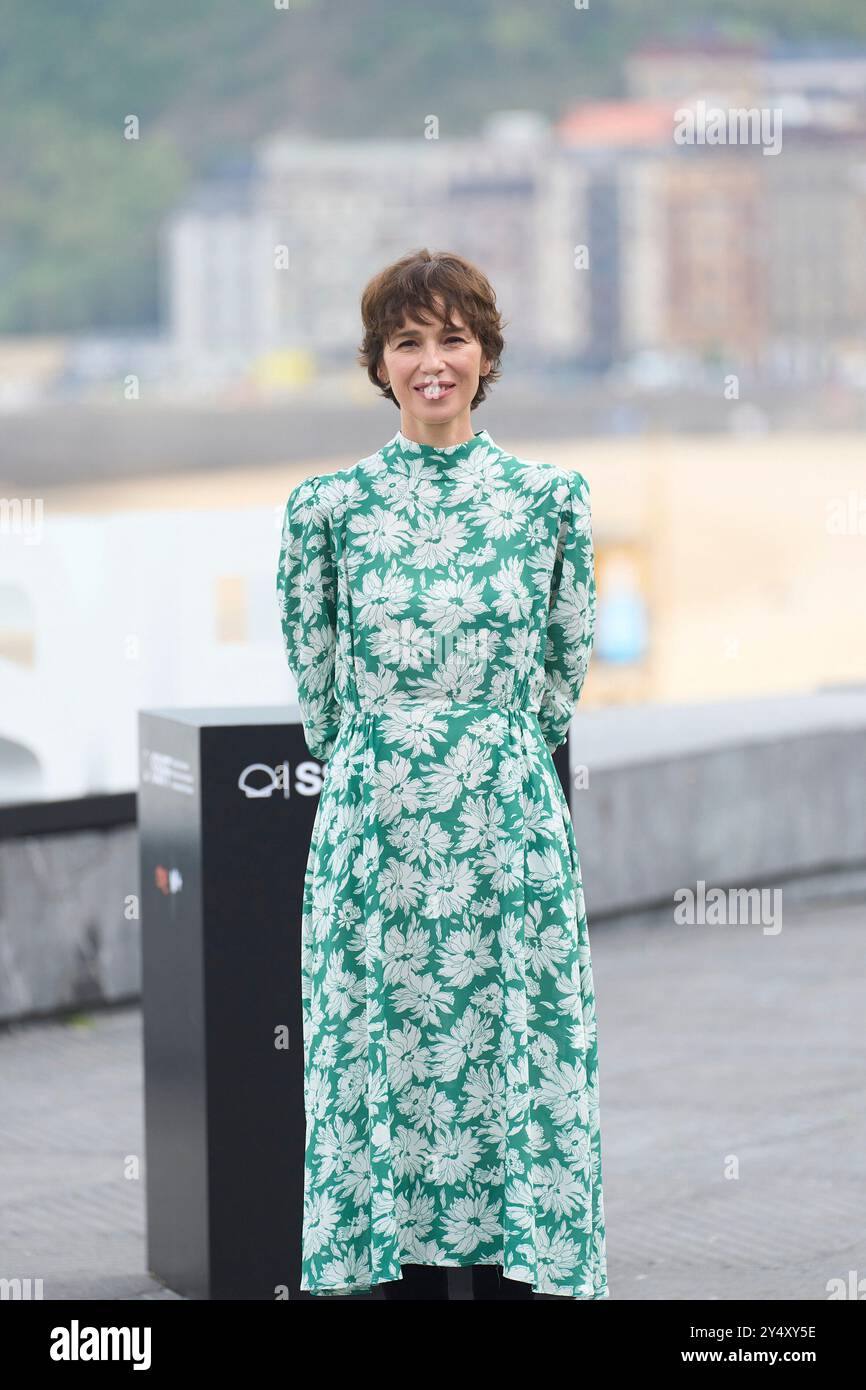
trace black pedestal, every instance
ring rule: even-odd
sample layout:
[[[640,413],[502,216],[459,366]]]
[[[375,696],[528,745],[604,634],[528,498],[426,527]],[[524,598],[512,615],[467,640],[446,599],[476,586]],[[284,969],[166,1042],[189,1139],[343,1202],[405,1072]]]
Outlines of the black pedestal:
[[[193,1299],[305,1299],[299,1290],[304,1144],[302,1016],[300,994],[300,927],[304,873],[323,768],[308,755],[300,726],[285,706],[244,709],[154,710],[139,714],[140,778],[138,801],[141,879],[148,1269],[169,1287]]]

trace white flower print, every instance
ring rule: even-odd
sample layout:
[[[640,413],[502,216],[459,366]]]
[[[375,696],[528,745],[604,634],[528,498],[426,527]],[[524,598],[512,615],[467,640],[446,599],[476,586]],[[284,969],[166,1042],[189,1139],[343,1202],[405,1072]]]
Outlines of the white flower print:
[[[360,592],[356,600],[355,609],[359,626],[374,628],[390,618],[397,617],[403,612],[414,591],[413,579],[393,565],[383,574],[373,572],[365,575],[361,579]]]
[[[448,831],[436,820],[426,812],[418,815],[402,817],[387,833],[388,843],[399,850],[402,858],[406,863],[415,863],[423,867],[433,859],[441,859],[451,847],[451,837]]]
[[[464,1083],[464,1102],[461,1109],[461,1119],[464,1121],[477,1116],[493,1122],[494,1127],[504,1124],[504,1080],[498,1067],[477,1066],[469,1068]],[[504,1133],[501,1137],[504,1144]]]
[[[534,890],[544,896],[560,891],[564,878],[564,872],[560,856],[554,844],[541,853],[530,851],[527,856],[528,878]]]
[[[481,693],[484,679],[484,667],[471,653],[453,652],[435,666],[430,676],[418,680],[413,691],[415,698],[426,700],[441,707],[454,702],[471,702]]]
[[[463,736],[455,748],[448,752],[444,760],[430,767],[425,779],[426,806],[440,813],[451,809],[456,799],[464,793],[473,791],[484,785],[489,776],[492,765],[492,752],[468,736]]]
[[[308,1235],[311,1254],[327,1247],[337,1227],[343,1204],[335,1200],[334,1196],[326,1190],[317,1190],[311,1193],[305,1205],[305,1225]]]
[[[414,866],[392,859],[386,865],[379,878],[378,891],[383,905],[387,911],[399,910],[404,911],[415,907],[420,900],[424,891],[425,882],[424,875]]]
[[[429,659],[429,634],[411,619],[384,619],[379,629],[371,635],[370,644],[371,655],[400,671],[419,671]]]
[[[434,477],[430,476],[421,461],[412,461],[388,470],[373,483],[373,494],[381,500],[389,511],[414,521],[417,517],[435,507],[439,498],[439,491]]]
[[[437,955],[439,972],[451,985],[462,987],[471,983],[476,976],[483,976],[495,963],[495,956],[491,949],[494,938],[493,931],[485,933],[479,926],[472,926],[450,932],[445,942],[438,948]]]
[[[446,1081],[453,1080],[470,1060],[474,1059],[488,1050],[493,1038],[492,1022],[470,1006],[459,1020],[452,1023],[448,1033],[439,1037],[431,1048],[434,1069],[439,1078]]]
[[[554,1156],[548,1165],[537,1165],[532,1173],[536,1200],[543,1212],[551,1212],[558,1217],[576,1215],[585,1220],[591,1197],[588,1184],[584,1178],[567,1168]]]
[[[425,1024],[438,1023],[442,1012],[451,1012],[454,996],[430,972],[422,976],[416,975],[394,987],[392,993],[394,1007],[399,1013],[408,1012],[410,1017]]]
[[[420,596],[425,622],[439,633],[450,633],[484,612],[483,585],[467,574],[462,576],[452,575],[433,583]]]
[[[477,1165],[482,1150],[479,1142],[472,1133],[462,1129],[454,1129],[446,1133],[438,1134],[428,1159],[427,1171],[432,1181],[443,1184],[463,1183]],[[464,1253],[476,1247],[482,1231],[495,1232],[498,1224],[488,1197],[484,1194],[477,1198],[467,1198],[457,1203],[443,1219],[442,1232],[444,1240]]]
[[[355,542],[363,547],[364,553],[370,557],[381,556],[390,557],[398,553],[406,546],[411,536],[411,528],[406,520],[390,511],[377,506],[373,508],[369,514],[360,513],[352,516],[349,522],[349,530]]]
[[[434,741],[439,745],[447,740],[448,722],[435,709],[419,702],[415,708],[402,712],[393,711],[382,719],[382,731],[385,741],[408,753],[415,759],[421,754],[431,754],[434,750]]]
[[[401,1026],[390,1029],[386,1044],[388,1055],[388,1070],[390,1082],[396,1091],[401,1090],[412,1081],[425,1079],[429,1073],[428,1050],[424,1044],[423,1036],[420,1028],[405,1020]]]
[[[435,863],[431,866],[425,881],[425,900],[421,909],[424,916],[435,918],[449,918],[466,909],[475,890],[478,874],[466,863],[450,857],[447,861]]]
[[[528,619],[531,611],[531,594],[523,576],[523,566],[516,556],[508,558],[500,568],[498,573],[491,578],[491,584],[497,595],[494,606],[497,613],[507,618],[510,623]]]
[[[387,982],[399,981],[403,982],[411,979],[414,974],[425,969],[431,950],[431,943],[427,932],[416,925],[403,930],[396,926],[389,927],[384,934],[382,950],[384,966],[384,977]]]
[[[487,796],[466,794],[460,818],[463,828],[456,846],[456,851],[462,854],[474,849],[487,849],[509,841],[506,809],[495,794],[491,792]]]
[[[480,872],[490,875],[490,887],[499,893],[507,894],[523,884],[523,872],[524,850],[511,839],[502,838],[480,855]]]
[[[361,984],[352,970],[343,969],[344,952],[340,951],[335,953],[328,963],[325,975],[324,988],[327,1014],[345,1019],[352,1012],[353,1002],[360,998]]]
[[[509,539],[525,530],[527,524],[532,502],[526,495],[509,488],[491,492],[486,500],[476,507],[475,512],[484,534],[489,539]]]
[[[399,1111],[409,1119],[416,1130],[429,1136],[439,1128],[446,1128],[451,1124],[456,1112],[455,1102],[442,1092],[431,1082],[427,1087],[414,1087],[398,1100]]]
[[[464,548],[468,527],[456,517],[440,510],[422,519],[414,529],[415,545],[407,557],[407,563],[414,569],[427,569],[448,562],[457,556]]]
[[[403,813],[407,813],[407,823],[415,826],[415,814],[421,807],[422,784],[419,778],[412,776],[413,765],[410,759],[394,753],[374,766],[370,774],[370,793],[376,817],[381,825],[388,826]]]
[[[563,1062],[545,1072],[539,1085],[537,1098],[538,1104],[547,1106],[550,1110],[554,1123],[558,1125],[571,1125],[578,1117],[585,1125],[588,1117],[587,1079],[583,1063],[579,1059],[572,1062]]]

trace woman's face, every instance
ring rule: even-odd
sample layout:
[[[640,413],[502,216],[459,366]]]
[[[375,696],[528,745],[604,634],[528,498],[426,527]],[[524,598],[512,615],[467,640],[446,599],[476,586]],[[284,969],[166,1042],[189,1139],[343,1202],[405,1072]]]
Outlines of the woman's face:
[[[469,420],[469,408],[478,388],[479,378],[490,369],[489,360],[483,356],[480,342],[464,324],[459,313],[455,308],[453,321],[447,325],[438,317],[430,323],[423,324],[407,316],[384,348],[378,374],[383,383],[388,381],[403,414],[426,424],[445,423],[464,413]],[[436,306],[441,313],[441,299]]]

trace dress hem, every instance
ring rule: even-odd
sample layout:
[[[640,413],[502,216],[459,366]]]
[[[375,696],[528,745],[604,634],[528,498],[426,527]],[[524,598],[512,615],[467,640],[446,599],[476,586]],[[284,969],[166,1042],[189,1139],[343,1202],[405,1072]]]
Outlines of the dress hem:
[[[510,1273],[504,1270],[502,1258],[490,1260],[473,1260],[465,1262],[457,1260],[422,1261],[421,1268],[464,1268],[500,1266],[503,1270],[503,1277],[525,1284],[530,1284],[534,1293],[549,1294],[580,1301],[591,1301],[610,1297],[609,1287],[605,1281],[595,1292],[588,1294],[575,1293],[553,1286],[546,1281],[540,1282],[531,1277],[526,1277],[515,1271]],[[311,1288],[308,1284],[302,1282],[301,1291],[317,1297],[344,1296],[369,1292],[383,1284],[403,1281],[402,1266],[399,1274],[376,1279],[366,1284]],[[417,1262],[407,1259],[404,1263],[418,1268]]]

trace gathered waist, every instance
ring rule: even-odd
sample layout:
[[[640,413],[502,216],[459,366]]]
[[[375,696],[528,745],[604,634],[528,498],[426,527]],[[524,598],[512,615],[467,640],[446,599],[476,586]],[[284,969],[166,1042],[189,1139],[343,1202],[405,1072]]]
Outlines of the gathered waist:
[[[343,705],[341,718],[358,720],[365,719],[386,718],[395,714],[404,714],[423,711],[441,715],[470,713],[474,711],[502,715],[515,714],[537,718],[538,710],[527,703],[504,704],[494,701],[472,701],[466,702],[413,697],[394,697],[382,704]]]

